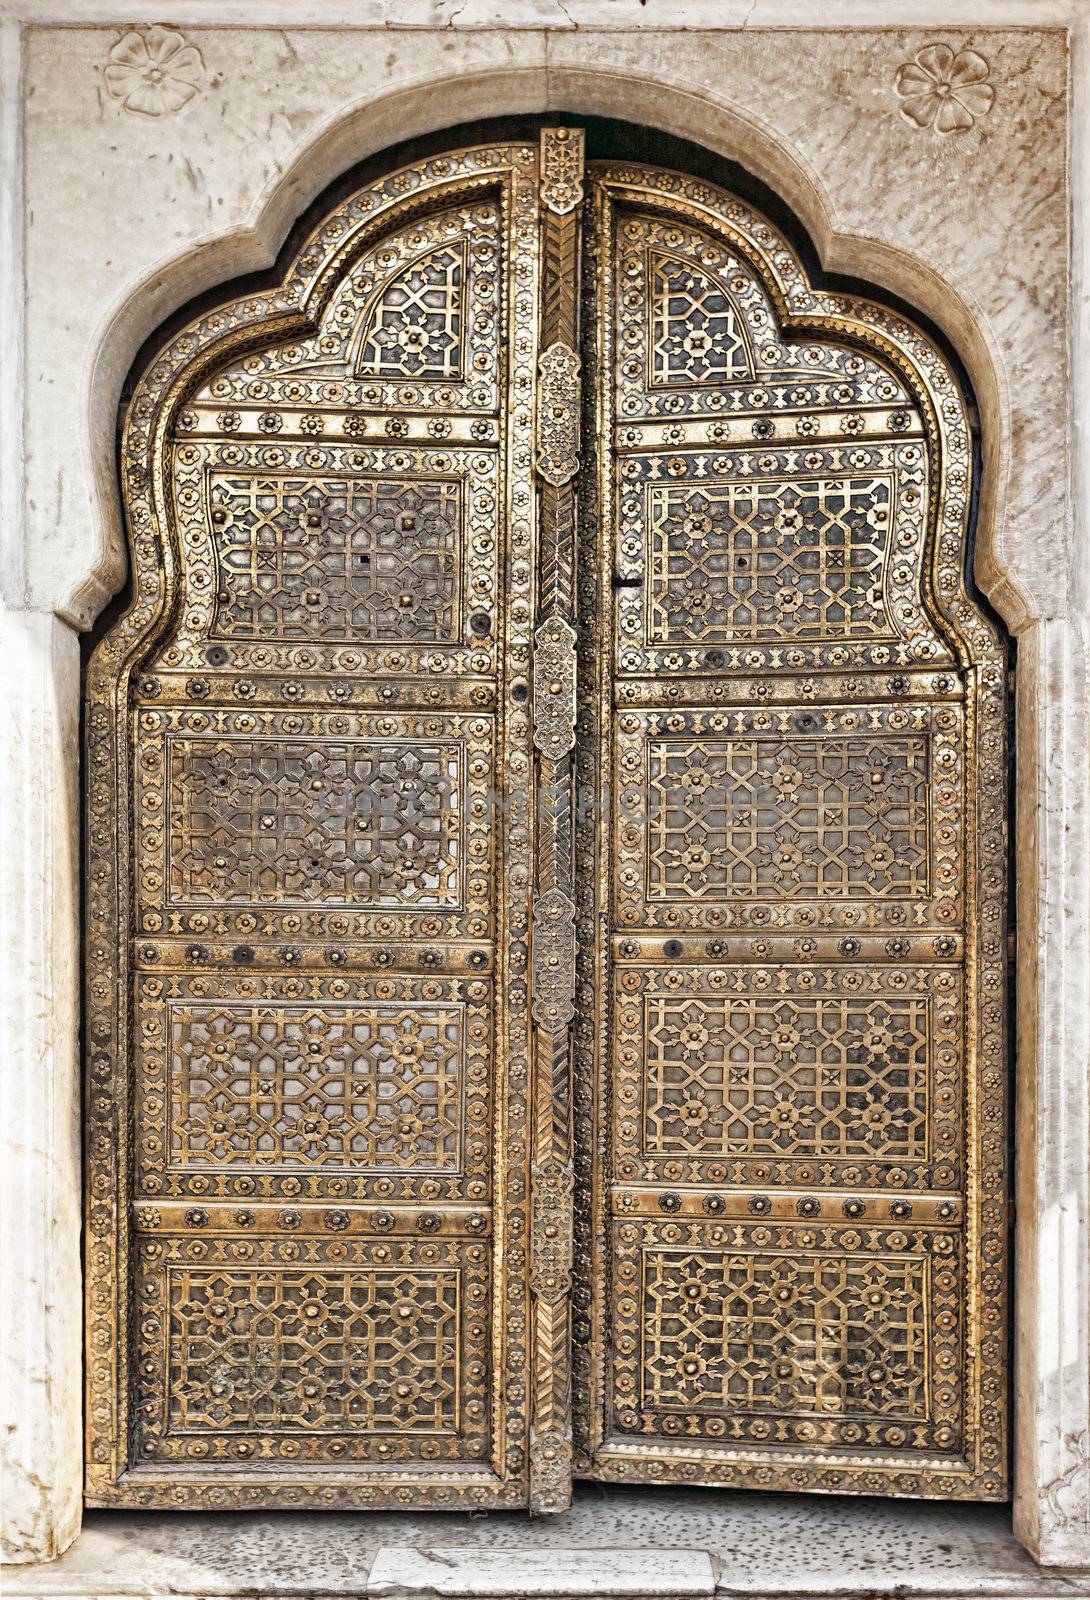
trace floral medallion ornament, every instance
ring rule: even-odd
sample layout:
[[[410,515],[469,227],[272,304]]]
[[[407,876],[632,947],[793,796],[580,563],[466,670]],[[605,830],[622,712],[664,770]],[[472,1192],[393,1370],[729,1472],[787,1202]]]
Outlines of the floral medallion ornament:
[[[929,44],[919,51],[912,60],[899,68],[894,83],[895,91],[901,100],[901,116],[921,129],[932,127],[941,135],[966,131],[990,110],[996,92],[988,81],[989,65],[985,58],[973,50],[964,49],[956,53],[946,44]]]
[[[157,118],[178,111],[192,99],[204,80],[205,72],[202,56],[179,32],[157,25],[130,28],[112,47],[104,76],[109,94],[127,111]]]

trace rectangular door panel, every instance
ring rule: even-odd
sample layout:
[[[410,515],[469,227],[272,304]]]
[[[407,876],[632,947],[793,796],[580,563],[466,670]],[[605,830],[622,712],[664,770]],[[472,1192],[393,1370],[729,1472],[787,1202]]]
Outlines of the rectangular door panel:
[[[493,985],[487,976],[352,975],[305,980],[261,973],[211,985],[201,975],[150,974],[140,982],[137,1017],[140,1036],[137,1118],[141,1131],[139,1167],[143,1191],[165,1200],[230,1199],[244,1177],[243,1195],[287,1202],[305,1190],[315,1198],[387,1201],[395,1188],[400,1200],[480,1203],[489,1193],[493,1016]]]
[[[774,1172],[783,1179],[814,1183],[819,1162],[823,1178],[837,1187],[889,1187],[890,1170],[924,1208],[938,1166],[944,1178],[958,1127],[957,1081],[947,1069],[957,1056],[964,1020],[960,976],[939,964],[905,969],[877,965],[864,982],[843,963],[708,962],[687,939],[676,962],[666,965],[617,962],[614,1022],[616,1103],[629,1109],[615,1124],[614,1171],[624,1181],[668,1185],[682,1178],[714,1186],[728,1174],[757,1188]]]
[[[158,1375],[138,1386],[139,1448],[144,1460],[165,1466],[227,1459],[256,1464],[392,1465],[427,1472],[429,1464],[481,1464],[489,1450],[486,1369],[480,1354],[488,1333],[489,1293],[486,1244],[466,1239],[382,1244],[345,1236],[330,1245],[328,1217],[313,1217],[295,1226],[290,1246],[260,1227],[237,1234],[232,1219],[210,1236],[209,1255],[196,1267],[187,1256],[187,1238],[165,1234],[154,1251],[141,1250],[139,1366]],[[285,1222],[281,1215],[272,1231],[279,1236]],[[239,1264],[241,1254],[258,1264]]]
[[[789,926],[799,903],[866,905],[869,926],[897,926],[935,916],[950,904],[959,871],[957,826],[962,810],[960,790],[945,803],[933,793],[936,770],[956,781],[961,766],[960,707],[923,705],[779,706],[772,710],[744,707],[622,712],[617,718],[618,816],[624,820],[618,871],[618,919],[621,925],[716,929]]]
[[[944,1236],[946,1249],[936,1252],[896,1230],[869,1230],[865,1239],[844,1225],[815,1230],[796,1222],[772,1228],[750,1218],[665,1221],[636,1217],[618,1224],[614,1245],[619,1291],[615,1309],[614,1424],[619,1433],[662,1437],[692,1451],[778,1445],[800,1462],[829,1452],[859,1449],[945,1451],[960,1442],[944,1376],[958,1349],[952,1332],[935,1340],[928,1331],[933,1318],[956,1304],[956,1294],[936,1292],[936,1283],[954,1284],[960,1275],[959,1250],[953,1236]],[[630,1278],[639,1291],[630,1302],[623,1288]]]

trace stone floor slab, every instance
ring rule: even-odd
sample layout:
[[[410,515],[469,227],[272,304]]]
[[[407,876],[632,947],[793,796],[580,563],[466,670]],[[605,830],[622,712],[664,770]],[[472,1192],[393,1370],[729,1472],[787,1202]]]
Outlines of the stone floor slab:
[[[420,1548],[391,1545],[379,1549],[366,1588],[369,1597],[453,1597],[457,1600],[536,1600],[542,1597],[565,1600],[569,1597],[605,1597],[609,1600],[655,1600],[659,1597],[713,1597],[716,1583],[707,1551],[650,1548],[614,1548],[491,1550],[472,1545]]]

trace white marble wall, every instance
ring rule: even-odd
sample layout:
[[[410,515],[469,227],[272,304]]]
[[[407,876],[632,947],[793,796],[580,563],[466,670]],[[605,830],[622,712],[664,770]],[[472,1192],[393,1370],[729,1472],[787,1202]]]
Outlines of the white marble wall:
[[[5,177],[0,204],[0,524],[7,619],[2,884],[8,1013],[4,1132],[16,1149],[5,1165],[4,1338],[6,1548],[14,1559],[41,1560],[69,1542],[79,1524],[77,1059],[74,992],[76,628],[88,627],[125,572],[112,444],[120,384],[144,338],[189,296],[271,262],[293,218],[340,171],[389,143],[474,117],[552,109],[627,117],[699,141],[739,161],[784,197],[810,231],[826,268],[863,277],[926,311],[957,346],[975,385],[987,442],[976,576],[1020,639],[1017,789],[1019,968],[1016,1528],[1031,1550],[1048,1563],[1090,1563],[1090,1251],[1086,1185],[1090,1162],[1090,860],[1087,841],[1090,516],[1087,158],[1090,76],[1085,0],[774,0],[176,0],[166,9],[180,41],[153,35],[137,0],[10,0],[0,13],[0,99]],[[955,113],[919,88],[919,53],[936,44],[971,62],[975,85]]]
[[[81,1437],[80,1126],[78,1046],[78,764],[79,642],[71,627],[47,612],[6,608],[0,615],[0,657],[7,686],[0,701],[0,1037],[5,1045],[0,1071],[2,1210],[0,1214],[0,1383],[3,1399],[0,1467],[3,1510],[3,1559],[46,1558],[61,1552],[80,1530]]]
[[[1090,1077],[1087,1042],[1090,1037],[1090,710],[1088,694],[1088,631],[1084,619],[1052,619],[1033,624],[1019,637],[1016,736],[1019,770],[1016,788],[1018,915],[1016,1070],[1015,1391],[1015,1531],[1028,1548],[1050,1564],[1090,1565],[1090,1437],[1087,1396],[1090,1391],[1090,1250]]]

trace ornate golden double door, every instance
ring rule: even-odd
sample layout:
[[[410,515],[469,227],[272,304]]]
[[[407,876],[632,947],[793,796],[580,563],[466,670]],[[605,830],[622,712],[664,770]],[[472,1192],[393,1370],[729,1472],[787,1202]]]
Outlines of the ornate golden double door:
[[[1002,644],[964,584],[973,463],[965,400],[942,354],[910,320],[868,300],[816,288],[776,227],[712,183],[631,163],[584,162],[582,132],[566,128],[422,160],[358,189],[316,226],[278,285],[207,310],[161,347],[130,400],[121,450],[134,579],[130,607],[98,646],[88,673],[88,1483],[92,1503],[147,1506],[518,1506],[562,1510],[574,1477],[993,1498],[1005,1493],[1005,668]]]

